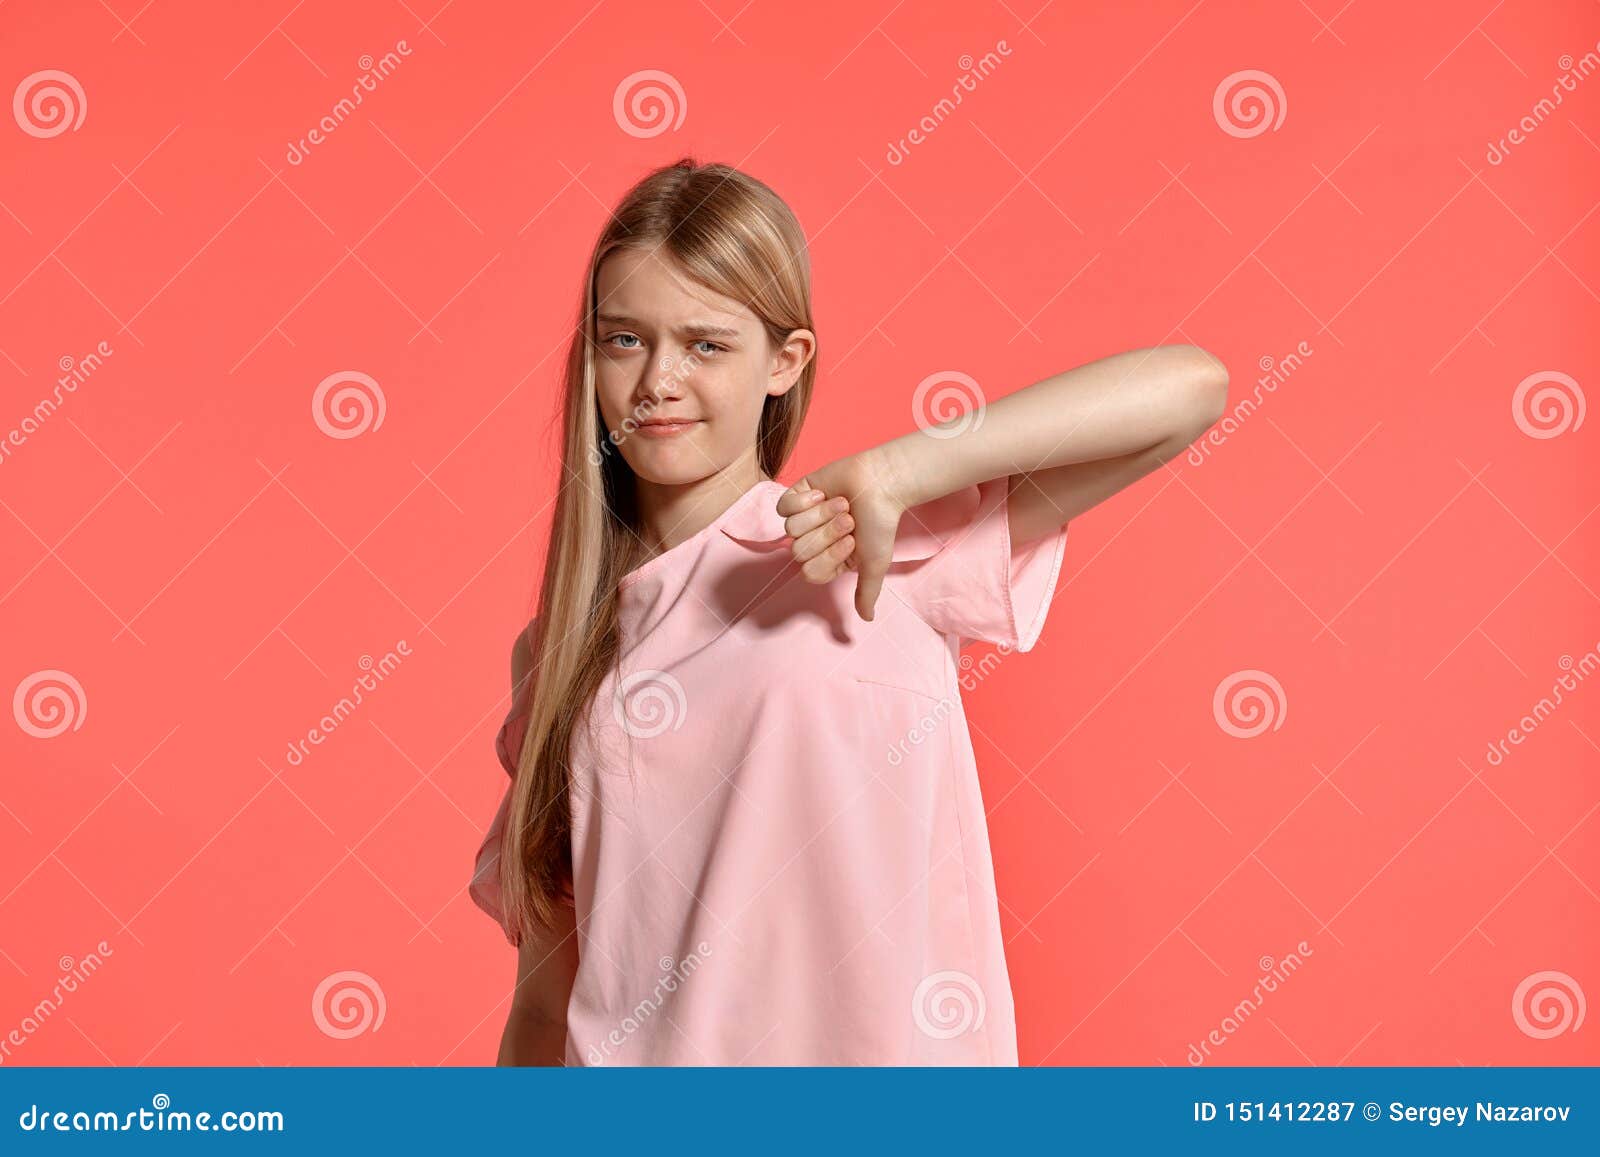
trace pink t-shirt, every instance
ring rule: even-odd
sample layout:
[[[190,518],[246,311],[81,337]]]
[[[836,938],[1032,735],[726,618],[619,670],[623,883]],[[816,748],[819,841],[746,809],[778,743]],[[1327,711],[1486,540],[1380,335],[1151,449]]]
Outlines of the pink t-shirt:
[[[821,587],[802,578],[776,505],[785,485],[759,481],[706,528],[625,576],[620,591],[621,653],[572,744],[572,845],[580,963],[568,1007],[567,1065],[1016,1065],[1015,1027],[983,804],[961,698],[961,640],[984,640],[1018,652],[1033,648],[1057,584],[1068,528],[1014,547],[1006,514],[1008,479],[1001,476],[906,511],[872,623],[854,613],[852,571]],[[476,857],[470,895],[505,930],[497,873],[510,784]],[[502,767],[514,774],[526,722],[528,680],[520,690],[495,742]]]

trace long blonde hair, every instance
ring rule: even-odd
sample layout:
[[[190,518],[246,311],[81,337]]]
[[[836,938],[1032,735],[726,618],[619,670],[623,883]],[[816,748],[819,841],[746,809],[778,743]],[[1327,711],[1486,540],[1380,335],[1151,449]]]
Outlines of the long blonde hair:
[[[622,197],[593,248],[565,373],[562,470],[532,638],[528,720],[511,797],[498,869],[506,918],[517,941],[536,927],[555,928],[560,906],[572,900],[570,757],[573,732],[619,652],[618,581],[641,560],[642,546],[633,473],[610,440],[599,409],[595,380],[597,271],[603,258],[619,248],[655,250],[674,259],[689,278],[719,294],[742,303],[762,321],[773,350],[781,347],[794,329],[814,330],[807,243],[793,212],[771,188],[735,168],[717,163],[699,165],[688,157],[649,173]],[[795,447],[812,392],[817,358],[812,356],[789,391],[766,398],[757,433],[757,459],[766,476],[775,478]]]

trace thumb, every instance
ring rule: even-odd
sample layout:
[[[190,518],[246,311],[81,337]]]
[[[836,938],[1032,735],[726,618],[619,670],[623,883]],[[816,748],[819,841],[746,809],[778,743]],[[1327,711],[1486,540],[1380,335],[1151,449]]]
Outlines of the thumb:
[[[872,621],[875,617],[875,605],[880,595],[884,575],[875,572],[875,568],[862,567],[857,570],[857,580],[855,596],[855,605],[859,616],[866,621]]]
[[[803,500],[805,494],[814,489],[808,478],[802,477],[784,493],[780,496],[777,508],[779,514],[785,516],[800,513],[805,507]]]

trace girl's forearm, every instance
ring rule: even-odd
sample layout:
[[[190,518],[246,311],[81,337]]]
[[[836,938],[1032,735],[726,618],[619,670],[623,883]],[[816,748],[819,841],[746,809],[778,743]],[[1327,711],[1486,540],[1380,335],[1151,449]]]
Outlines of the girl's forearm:
[[[982,409],[924,430],[913,431],[878,447],[901,502],[909,507],[995,477],[1135,454],[1178,438],[1185,445],[1218,418],[1226,398],[1227,372],[1217,358],[1196,346],[1171,345],[1130,351],[1103,358],[1042,380],[985,405]]]

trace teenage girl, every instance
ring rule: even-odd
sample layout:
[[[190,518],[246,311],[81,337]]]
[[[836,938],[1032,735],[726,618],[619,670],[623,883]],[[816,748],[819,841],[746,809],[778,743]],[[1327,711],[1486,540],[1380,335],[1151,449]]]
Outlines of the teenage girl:
[[[777,480],[798,440],[818,366],[806,240],[790,208],[767,186],[734,168],[685,160],[647,175],[618,204],[592,251],[565,375],[563,460],[537,614],[513,642],[511,708],[495,744],[509,782],[477,855],[470,892],[518,951],[500,1064],[798,1065],[1017,1064],[1015,1025],[984,812],[961,697],[963,640],[992,642],[1002,658],[1035,645],[1056,587],[1070,520],[1178,455],[1223,412],[1228,377],[1219,360],[1193,345],[1157,346],[1103,358],[811,470],[791,486]]]

